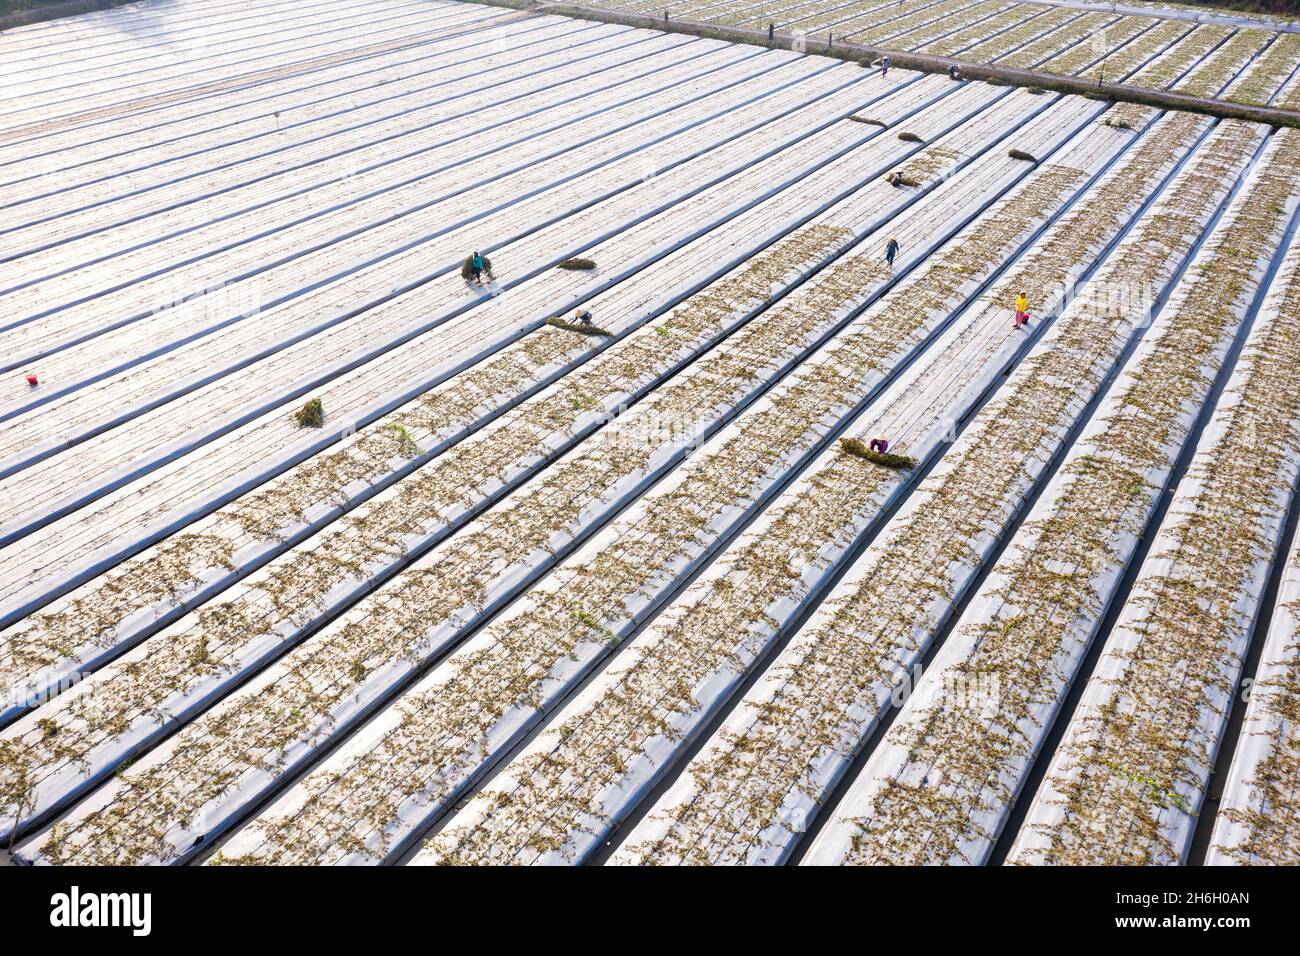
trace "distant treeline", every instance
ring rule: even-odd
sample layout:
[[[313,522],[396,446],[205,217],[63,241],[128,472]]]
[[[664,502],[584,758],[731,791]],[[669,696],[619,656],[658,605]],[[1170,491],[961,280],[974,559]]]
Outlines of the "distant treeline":
[[[1266,13],[1295,16],[1300,16],[1300,0],[1217,0],[1213,3],[1201,2],[1197,0],[1180,0],[1183,5],[1212,8],[1224,8],[1247,12]]]
[[[64,0],[0,0],[0,16],[47,7],[59,6]]]
[[[124,4],[132,0],[0,0],[0,20],[14,14],[25,14],[39,11],[47,15],[35,19],[44,19],[77,14]]]

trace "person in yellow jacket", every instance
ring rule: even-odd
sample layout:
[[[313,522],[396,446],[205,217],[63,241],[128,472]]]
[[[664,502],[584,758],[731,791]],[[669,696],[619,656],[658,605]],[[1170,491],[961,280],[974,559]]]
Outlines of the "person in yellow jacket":
[[[1026,327],[1029,319],[1028,308],[1028,299],[1026,293],[1022,291],[1018,295],[1015,301],[1015,307],[1014,328],[1018,329]]]

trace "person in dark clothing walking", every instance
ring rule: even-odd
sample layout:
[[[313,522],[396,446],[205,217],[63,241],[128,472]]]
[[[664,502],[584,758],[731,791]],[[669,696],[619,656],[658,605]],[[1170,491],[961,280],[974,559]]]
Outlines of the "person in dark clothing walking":
[[[898,241],[891,237],[886,248],[885,254],[888,265],[892,269],[894,264],[895,258],[900,247]]]
[[[882,78],[886,78],[891,64],[891,59],[887,56],[882,58],[881,63],[881,74]]]

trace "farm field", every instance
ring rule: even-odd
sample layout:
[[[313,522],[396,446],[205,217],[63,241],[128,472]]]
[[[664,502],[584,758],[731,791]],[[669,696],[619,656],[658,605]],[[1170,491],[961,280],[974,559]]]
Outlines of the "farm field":
[[[0,32],[0,217],[0,838],[17,864],[1274,864],[1300,861],[1300,497],[1300,129],[999,85],[457,0],[159,0]],[[918,50],[1289,109],[1300,108],[1300,32],[1232,15],[1197,23],[1180,7],[1142,17],[1057,2],[699,3],[674,14],[724,23],[767,23]]]
[[[1155,89],[1170,89],[1190,62],[1212,55],[1240,64],[1243,58],[1258,58],[1257,80],[1224,92],[1202,82],[1182,91],[1256,105],[1268,103],[1278,83],[1300,68],[1300,22],[1279,17],[1254,17],[1225,10],[1144,4],[1116,4],[1069,0],[729,0],[693,0],[666,4],[660,0],[598,0],[589,6],[659,16],[666,10],[675,18],[759,29],[772,25],[780,31],[861,44],[884,51],[925,53],[966,61],[1112,81],[1123,77],[1133,85]]]

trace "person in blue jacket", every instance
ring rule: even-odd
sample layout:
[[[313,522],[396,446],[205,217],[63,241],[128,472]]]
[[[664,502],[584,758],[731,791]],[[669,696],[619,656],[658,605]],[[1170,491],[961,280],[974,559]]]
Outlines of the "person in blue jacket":
[[[470,265],[473,278],[477,284],[482,285],[482,274],[484,267],[484,262],[483,258],[479,252],[475,251],[472,255]]]

